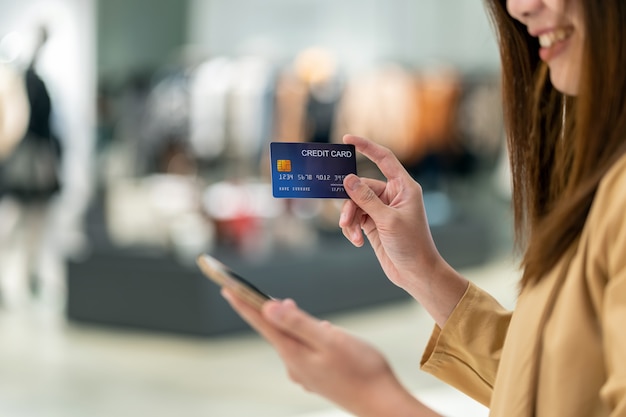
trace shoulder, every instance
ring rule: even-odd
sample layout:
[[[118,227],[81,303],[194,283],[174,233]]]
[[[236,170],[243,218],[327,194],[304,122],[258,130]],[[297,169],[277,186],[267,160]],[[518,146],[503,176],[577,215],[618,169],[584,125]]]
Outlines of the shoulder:
[[[604,222],[608,220],[618,221],[621,223],[626,219],[624,215],[626,208],[626,153],[617,160],[600,181],[591,209],[588,220],[600,222]],[[614,218],[609,217],[608,214],[615,214]]]
[[[625,259],[624,253],[626,253],[626,154],[620,157],[604,176],[599,185],[586,224],[590,239],[597,250],[596,254],[606,260],[609,271],[617,267],[616,262],[626,268],[626,264],[622,265]]]
[[[605,175],[601,181],[598,190],[599,197],[601,197],[607,193],[613,194],[615,192],[626,195],[626,153],[618,159]]]
[[[599,221],[606,217],[607,211],[621,210],[618,217],[621,221],[623,217],[626,201],[626,153],[617,160],[600,181],[592,206],[590,216],[595,215]]]

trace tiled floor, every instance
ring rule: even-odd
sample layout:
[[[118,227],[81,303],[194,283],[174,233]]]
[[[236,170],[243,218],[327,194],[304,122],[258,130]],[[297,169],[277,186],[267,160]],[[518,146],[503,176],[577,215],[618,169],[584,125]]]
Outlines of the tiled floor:
[[[15,312],[0,311],[0,415],[8,417],[131,417],[141,416],[162,417],[179,416],[192,417],[343,416],[327,402],[290,383],[278,358],[266,343],[253,333],[246,332],[212,339],[201,339],[82,326],[66,322],[62,315],[44,306]],[[331,316],[332,321],[371,342],[386,354],[401,380],[417,395],[452,416],[457,412],[452,408],[463,406],[463,416],[469,416],[468,410],[475,410],[476,416],[486,415],[483,409],[419,370],[419,358],[432,327],[432,321],[418,304],[406,301],[393,304]],[[513,261],[505,259],[495,261],[485,266],[463,271],[467,277],[490,291],[505,305],[513,306],[517,273]]]

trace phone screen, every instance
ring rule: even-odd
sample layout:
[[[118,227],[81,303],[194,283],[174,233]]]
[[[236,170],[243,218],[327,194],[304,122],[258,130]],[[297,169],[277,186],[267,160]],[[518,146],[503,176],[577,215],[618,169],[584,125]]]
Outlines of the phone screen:
[[[243,299],[255,307],[260,309],[264,302],[272,298],[251,283],[233,271],[215,258],[204,253],[197,258],[197,263],[202,272],[210,279],[222,287],[229,288],[239,295]]]

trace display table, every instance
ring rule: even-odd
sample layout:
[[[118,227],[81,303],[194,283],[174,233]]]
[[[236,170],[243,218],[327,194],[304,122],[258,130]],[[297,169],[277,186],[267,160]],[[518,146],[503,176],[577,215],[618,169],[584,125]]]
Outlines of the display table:
[[[220,295],[218,287],[202,275],[195,265],[183,265],[169,254],[131,249],[122,250],[110,246],[97,249],[87,258],[79,262],[70,262],[68,269],[68,289],[67,316],[71,321],[206,336],[247,329],[247,325],[234,313]],[[235,252],[224,248],[216,250],[213,255],[272,296],[279,298],[290,297],[295,299],[302,308],[318,316],[330,313],[365,307],[408,298],[407,294],[386,279],[370,246],[355,248],[341,236],[325,236],[315,250],[305,254],[287,250],[277,251],[263,261],[247,261]],[[490,248],[489,235],[486,225],[475,222],[461,221],[456,224],[433,228],[432,233],[442,255],[456,268],[479,264],[487,260]]]
[[[194,265],[183,265],[169,255],[130,250],[120,251],[110,250],[97,252],[82,262],[73,262],[69,265],[67,314],[70,320],[201,335],[212,335],[246,328],[245,324],[230,308],[222,298],[216,285],[204,277]],[[276,298],[292,297],[305,309],[314,314],[322,314],[395,300],[408,296],[385,278],[371,250],[353,248],[345,241],[330,239],[309,255],[280,252],[261,262],[246,261],[231,250],[218,250],[213,254],[233,269]]]
[[[236,315],[221,296],[219,288],[203,276],[194,263],[182,264],[169,252],[132,248],[118,248],[108,238],[100,205],[95,205],[88,218],[88,231],[93,247],[91,255],[79,261],[71,261],[68,266],[67,318],[74,323],[94,324],[202,336],[209,336],[248,329],[248,325]],[[372,306],[410,298],[407,294],[389,281],[384,275],[371,247],[367,243],[361,248],[354,248],[337,229],[337,233],[323,233],[314,249],[304,253],[291,249],[278,249],[262,260],[247,260],[235,251],[226,247],[218,247],[212,254],[236,272],[276,298],[294,298],[302,308],[317,316]],[[458,211],[444,223],[431,226],[431,233],[440,253],[455,268],[471,267],[488,261],[498,241],[496,232],[503,226],[496,215],[488,215],[487,210],[499,209],[493,204],[481,204],[481,210]]]

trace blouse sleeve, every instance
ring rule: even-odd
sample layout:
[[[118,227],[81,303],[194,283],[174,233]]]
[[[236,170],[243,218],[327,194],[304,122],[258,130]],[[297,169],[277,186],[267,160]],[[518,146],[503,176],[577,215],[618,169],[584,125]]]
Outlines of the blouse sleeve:
[[[504,341],[512,313],[506,310],[491,296],[470,282],[469,286],[447,321],[443,328],[435,327],[422,358],[421,365],[422,369],[471,397],[484,405],[489,405]]]
[[[610,416],[626,416],[626,269],[626,158],[622,158],[603,181],[596,195],[590,215],[591,227],[595,251],[591,255],[594,276],[606,282],[595,287],[603,289],[602,294],[597,294],[596,300],[599,300],[599,311],[607,379],[601,390],[600,395],[611,411]]]

